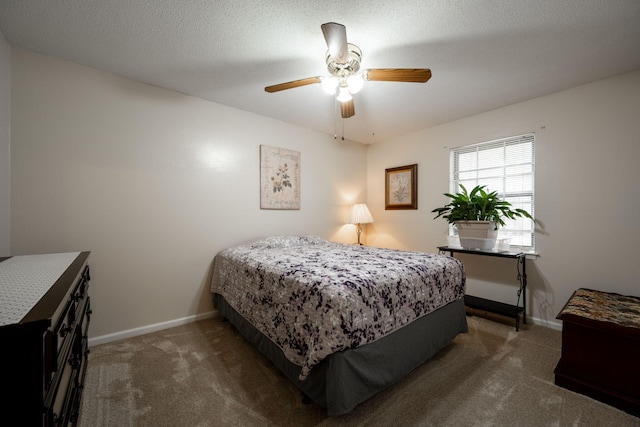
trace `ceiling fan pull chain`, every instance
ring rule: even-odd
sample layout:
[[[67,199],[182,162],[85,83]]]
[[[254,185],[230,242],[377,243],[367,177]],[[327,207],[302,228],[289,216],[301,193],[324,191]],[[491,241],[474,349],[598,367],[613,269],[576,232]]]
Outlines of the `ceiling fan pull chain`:
[[[337,140],[337,118],[336,120],[338,109],[338,102],[336,97],[334,97],[334,140]]]

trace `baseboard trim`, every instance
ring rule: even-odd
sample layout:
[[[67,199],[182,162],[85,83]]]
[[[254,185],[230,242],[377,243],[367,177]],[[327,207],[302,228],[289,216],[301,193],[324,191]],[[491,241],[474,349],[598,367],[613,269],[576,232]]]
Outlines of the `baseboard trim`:
[[[91,338],[89,338],[88,343],[89,347],[107,343],[127,338],[146,334],[169,328],[178,326],[205,319],[212,318],[218,312],[214,310],[209,312],[199,314],[150,325]],[[529,318],[528,321],[534,324],[561,331],[562,329],[562,323],[536,318]]]
[[[561,331],[562,329],[562,322],[559,322],[541,319],[533,317],[528,319],[533,324],[549,328],[555,330]]]
[[[145,326],[118,332],[104,335],[92,338],[89,338],[88,343],[89,347],[107,343],[122,339],[146,334],[182,325],[201,320],[203,320],[214,317],[214,316],[217,311],[209,311],[211,312],[202,313],[173,320]]]

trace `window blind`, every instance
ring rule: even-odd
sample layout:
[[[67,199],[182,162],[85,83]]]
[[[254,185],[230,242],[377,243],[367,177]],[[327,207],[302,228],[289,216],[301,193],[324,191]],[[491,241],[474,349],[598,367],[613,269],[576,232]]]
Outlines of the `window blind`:
[[[511,137],[450,149],[450,192],[455,193],[460,189],[459,184],[464,185],[469,191],[477,185],[484,185],[491,191],[497,191],[501,198],[511,203],[514,208],[520,208],[525,210],[535,217],[534,210],[535,133]],[[519,246],[530,250],[534,250],[534,222],[526,218],[518,218],[514,220],[506,219],[506,226],[500,228],[499,238],[511,238],[511,246]]]

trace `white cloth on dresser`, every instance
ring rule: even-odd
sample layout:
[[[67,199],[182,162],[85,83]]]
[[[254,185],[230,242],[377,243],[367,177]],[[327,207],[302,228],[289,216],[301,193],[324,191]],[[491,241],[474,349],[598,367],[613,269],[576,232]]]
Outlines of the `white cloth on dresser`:
[[[68,253],[16,256],[0,262],[0,326],[18,323],[45,294],[78,256],[81,252],[72,252]]]

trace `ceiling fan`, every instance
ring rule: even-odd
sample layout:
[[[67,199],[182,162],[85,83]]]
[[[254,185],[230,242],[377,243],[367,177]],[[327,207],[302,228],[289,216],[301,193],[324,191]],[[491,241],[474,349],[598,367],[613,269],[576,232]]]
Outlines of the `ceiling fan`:
[[[415,69],[411,68],[405,69],[366,69],[361,74],[357,74],[360,69],[362,53],[359,47],[347,42],[346,27],[341,24],[331,22],[320,25],[322,29],[328,48],[326,59],[327,69],[330,74],[328,77],[316,76],[265,87],[265,91],[271,93],[317,83],[321,83],[326,92],[337,97],[335,98],[339,101],[342,118],[348,118],[355,115],[354,103],[352,95],[356,93],[362,88],[364,80],[371,81],[382,81],[426,83],[431,77],[431,69]]]

